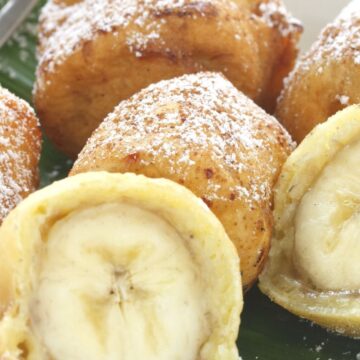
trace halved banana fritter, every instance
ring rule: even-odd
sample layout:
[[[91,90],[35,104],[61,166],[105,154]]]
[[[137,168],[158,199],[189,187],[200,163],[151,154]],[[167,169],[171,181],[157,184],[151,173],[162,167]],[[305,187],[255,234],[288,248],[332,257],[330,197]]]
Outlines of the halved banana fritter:
[[[156,180],[130,174],[113,174],[98,172],[82,174],[65,179],[31,195],[8,216],[0,230],[0,359],[48,360],[101,360],[117,359],[126,360],[142,359],[153,360],[185,359],[190,360],[238,360],[238,352],[235,342],[237,338],[242,304],[242,297],[238,255],[220,223],[207,207],[187,189],[168,180]]]
[[[281,0],[93,0],[50,0],[43,10],[40,21],[39,42],[39,63],[35,92],[36,108],[46,133],[57,146],[72,157],[76,157],[93,131],[105,117],[120,102],[152,83],[184,74],[207,70],[223,72],[235,86],[261,105],[272,111],[275,106],[275,101],[282,87],[282,81],[291,69],[297,53],[296,45],[301,32],[301,24],[289,15]]]
[[[254,282],[262,269],[268,253],[272,222],[271,208],[272,200],[272,188],[283,164],[292,149],[291,140],[286,131],[279,123],[238,90],[221,75],[214,73],[198,73],[160,82],[152,85],[120,104],[105,120],[94,133],[74,164],[71,174],[89,171],[132,172],[155,178],[167,178],[185,186],[202,198],[223,224],[229,236],[237,248],[241,259],[242,267],[243,285],[247,288]]]
[[[260,289],[276,302],[292,312],[337,332],[356,337],[360,336],[360,192],[360,171],[358,166],[360,155],[360,105],[355,105],[338,113],[326,122],[317,126],[290,156],[284,166],[276,188],[274,216],[275,220],[275,229],[269,260],[263,273],[260,277]]]

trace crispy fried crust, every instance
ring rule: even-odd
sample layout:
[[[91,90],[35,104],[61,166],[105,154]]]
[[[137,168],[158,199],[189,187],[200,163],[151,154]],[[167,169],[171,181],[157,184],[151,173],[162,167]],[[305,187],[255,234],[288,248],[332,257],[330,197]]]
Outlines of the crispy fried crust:
[[[326,26],[308,53],[299,61],[294,70],[285,82],[285,87],[280,97],[275,116],[281,121],[291,134],[295,141],[300,142],[316,125],[325,121],[332,115],[349,105],[360,103],[360,15],[360,0],[355,0],[345,9],[334,22]]]
[[[273,110],[276,99],[281,89],[283,77],[291,70],[297,52],[296,46],[301,30],[301,25],[287,13],[280,0],[247,1],[213,0],[202,1],[186,0],[143,1],[137,0],[108,0],[56,1],[52,0],[46,5],[42,13],[40,25],[39,63],[35,92],[35,102],[38,113],[46,132],[59,148],[75,158],[92,132],[100,122],[119,102],[152,83],[184,74],[207,70],[223,72],[235,86],[268,110]]]
[[[40,156],[41,144],[41,134],[38,122],[34,112],[26,102],[16,97],[6,90],[0,87],[0,151],[1,155],[0,160],[0,224],[10,210],[15,207],[18,203],[30,193],[35,190],[38,185],[38,164]]]
[[[184,185],[204,200],[209,207],[218,217],[236,246],[241,258],[244,288],[249,287],[255,280],[262,268],[269,249],[269,241],[272,225],[271,207],[272,195],[272,187],[283,163],[291,150],[291,141],[286,132],[276,120],[267,114],[220,75],[213,73],[199,73],[161,82],[150,86],[119,105],[106,119],[94,133],[81,153],[71,172],[71,175],[88,171],[132,172],[155,178],[167,178]]]

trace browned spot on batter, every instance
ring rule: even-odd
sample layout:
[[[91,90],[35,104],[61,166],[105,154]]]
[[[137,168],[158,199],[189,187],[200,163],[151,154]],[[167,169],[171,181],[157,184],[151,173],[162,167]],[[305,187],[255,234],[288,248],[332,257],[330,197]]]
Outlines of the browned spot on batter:
[[[198,15],[205,17],[214,17],[218,15],[218,9],[214,5],[209,2],[205,1],[196,1],[178,8],[166,8],[162,10],[159,10],[154,13],[154,16],[158,18],[170,16],[176,16],[180,18],[189,16]]]
[[[25,341],[21,342],[18,346],[19,350],[20,348],[21,354],[21,358],[26,359],[28,358],[29,354],[29,347],[27,343],[25,342],[27,341]]]
[[[257,229],[261,232],[264,232],[266,230],[265,227],[264,222],[262,220],[258,220],[256,223],[256,225]]]
[[[105,35],[109,33],[109,31],[102,29],[97,29],[96,32],[98,35]]]
[[[257,257],[256,262],[254,265],[254,267],[258,267],[256,266],[263,261],[265,256],[265,252],[263,248],[262,249],[261,248]]]
[[[175,53],[170,49],[164,49],[160,47],[155,44],[153,44],[149,41],[146,45],[141,47],[133,46],[133,48],[132,52],[138,54],[138,60],[147,60],[149,59],[162,57],[168,60],[172,63],[176,63],[180,59],[185,62],[184,57],[184,56],[186,56],[179,52]]]
[[[213,178],[214,174],[214,171],[210,168],[206,168],[205,170],[204,168],[204,172],[207,179],[209,179]]]
[[[202,199],[209,208],[211,208],[213,205],[212,201],[211,201],[204,197],[202,197]]]
[[[132,153],[134,154],[129,154],[129,155],[125,157],[125,161],[128,163],[136,163],[140,158],[140,154],[138,153]]]
[[[92,53],[92,43],[91,41],[88,41],[84,42],[82,49],[83,56],[86,61],[91,55]]]

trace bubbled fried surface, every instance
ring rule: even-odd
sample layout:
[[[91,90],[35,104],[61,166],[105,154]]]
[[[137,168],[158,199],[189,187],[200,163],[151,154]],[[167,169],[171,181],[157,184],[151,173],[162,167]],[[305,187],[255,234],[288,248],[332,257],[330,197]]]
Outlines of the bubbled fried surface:
[[[73,157],[77,155],[92,132],[102,120],[121,100],[126,99],[141,89],[155,82],[184,74],[207,70],[223,72],[235,86],[267,109],[272,110],[281,88],[284,76],[291,70],[297,51],[296,46],[301,30],[301,24],[289,15],[280,0],[204,0],[200,1],[190,0],[52,0],[44,7],[40,21],[39,63],[35,93],[35,104],[45,130],[58,147]]]
[[[271,213],[272,189],[282,165],[292,148],[291,139],[280,124],[239,91],[221,75],[214,73],[199,73],[195,75],[187,75],[152,85],[120,104],[105,120],[88,141],[71,171],[71,175],[82,172],[104,170],[112,172],[132,172],[155,178],[167,178],[184,185],[204,200],[209,207],[218,217],[240,253],[244,287],[250,286],[262,268],[268,252],[272,221]]]
[[[318,124],[323,122],[340,110],[352,104],[360,103],[360,0],[354,0],[343,10],[335,21],[324,28],[319,37],[308,53],[304,55],[288,78],[285,82],[285,87],[280,97],[276,112],[276,116],[284,125],[297,142],[301,142],[306,135]]]
[[[0,87],[0,223],[10,211],[24,198],[30,193],[35,190],[38,184],[38,164],[40,156],[41,140],[41,133],[39,129],[39,124],[34,112],[26,102],[16,97],[6,90]]]

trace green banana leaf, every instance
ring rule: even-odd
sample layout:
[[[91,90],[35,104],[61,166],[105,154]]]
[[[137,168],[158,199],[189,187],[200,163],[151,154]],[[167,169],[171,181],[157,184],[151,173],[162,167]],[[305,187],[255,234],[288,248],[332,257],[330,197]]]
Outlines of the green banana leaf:
[[[242,321],[238,343],[242,360],[360,360],[360,340],[355,340],[329,333],[319,327],[292,315],[274,304],[258,291],[256,285],[245,297],[245,307],[242,317]],[[35,53],[36,41],[36,27],[38,14],[43,2],[41,0],[38,5],[28,19],[17,32],[0,51],[0,84],[31,103],[32,87],[35,75],[36,61]],[[41,163],[41,171],[42,177],[41,186],[45,186],[58,179],[65,177],[72,164],[70,160],[56,150],[45,138]],[[0,8],[6,1],[0,0]]]

